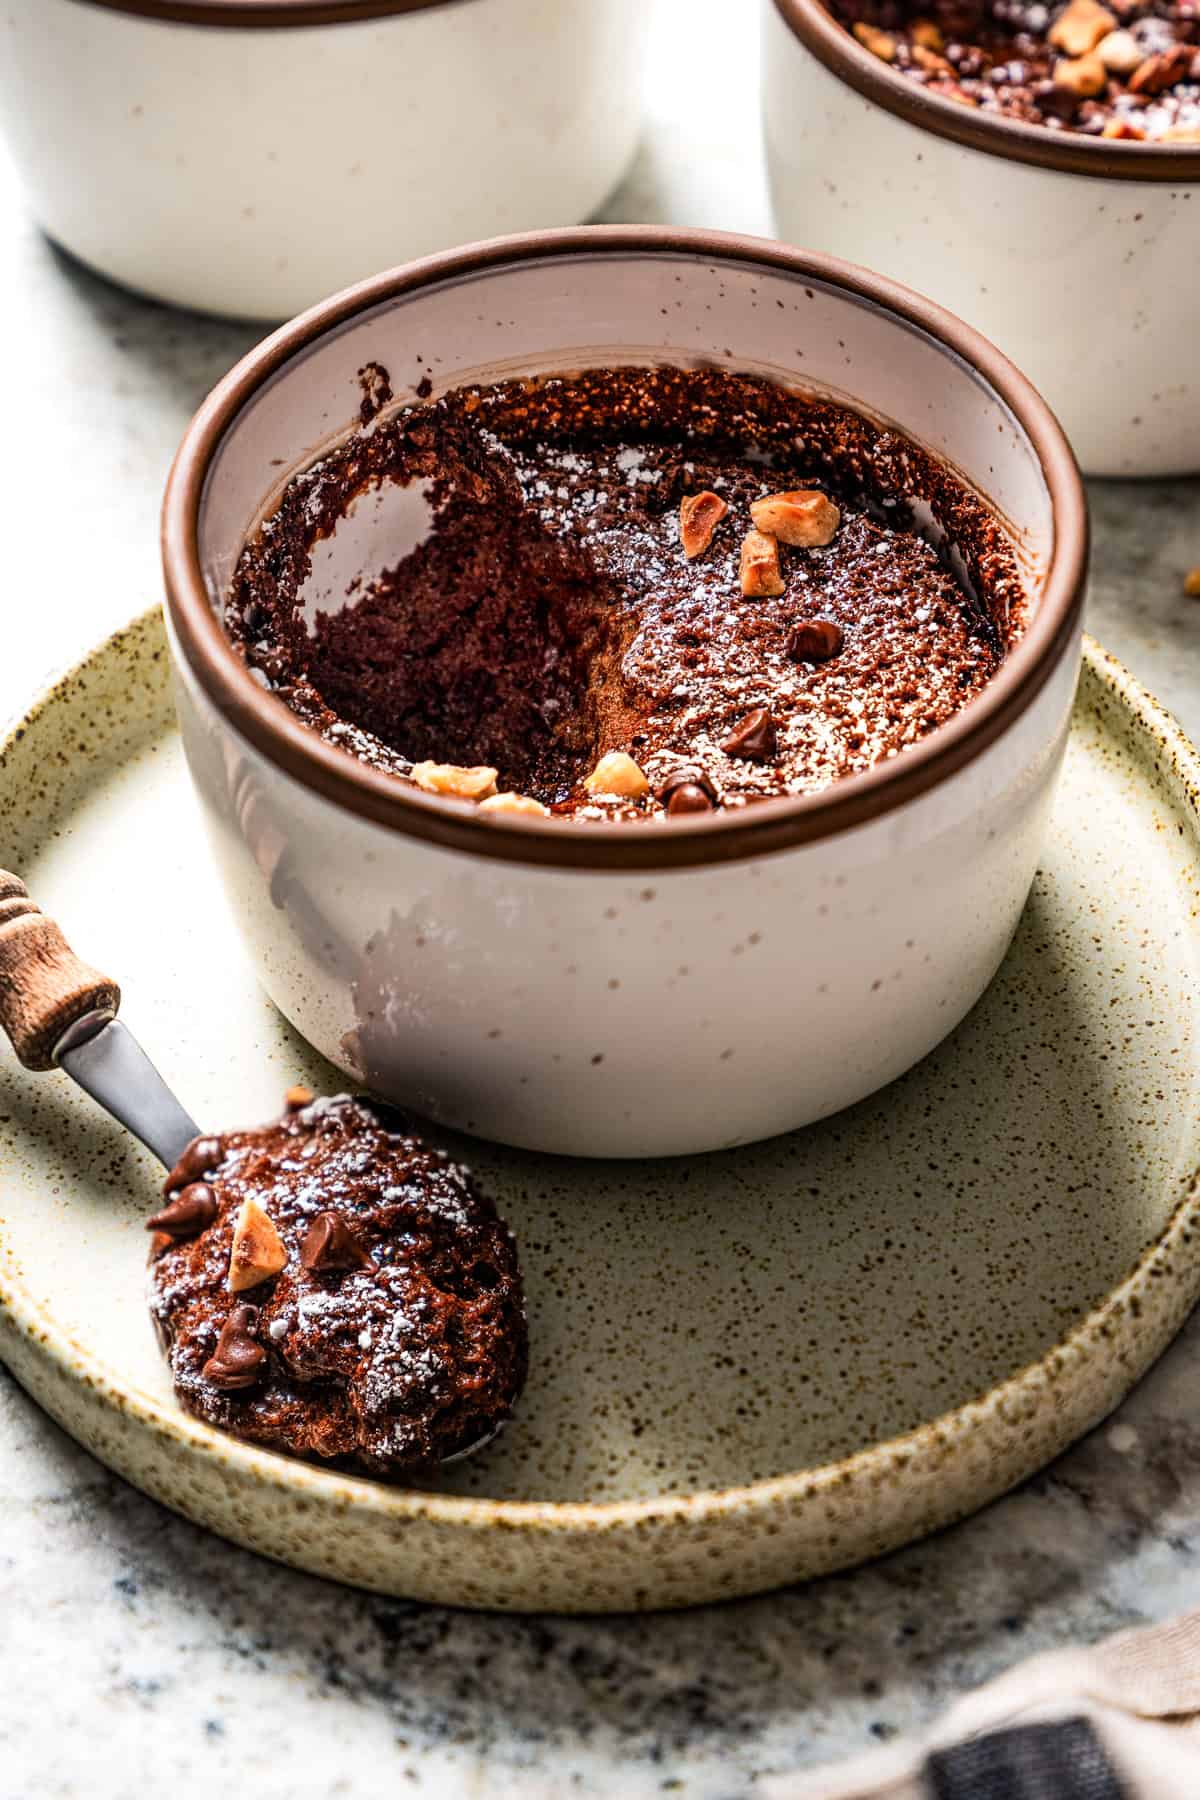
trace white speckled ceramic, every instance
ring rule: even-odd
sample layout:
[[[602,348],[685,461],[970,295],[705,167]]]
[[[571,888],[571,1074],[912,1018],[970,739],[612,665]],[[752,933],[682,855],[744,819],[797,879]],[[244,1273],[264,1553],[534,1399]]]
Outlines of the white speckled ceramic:
[[[0,118],[38,219],[50,235],[90,265],[157,298],[216,312],[277,320],[380,268],[494,232],[575,223],[598,209],[631,158],[640,124],[648,0],[9,0],[4,12],[0,80]]]
[[[147,1215],[157,1176],[144,1154],[61,1076],[0,1070],[0,1353],[27,1389],[100,1458],[170,1506],[263,1553],[368,1588],[471,1606],[579,1611],[680,1605],[750,1592],[868,1558],[962,1516],[1039,1467],[1118,1402],[1167,1342],[1200,1291],[1193,1170],[1200,1162],[1200,981],[1196,953],[1200,761],[1167,716],[1104,653],[1089,648],[1043,864],[1011,952],[983,1002],[936,1053],[877,1098],[808,1131],[735,1153],[673,1163],[584,1164],[460,1143],[518,1232],[528,1277],[533,1361],[528,1393],[504,1438],[428,1491],[405,1491],[329,1473],[233,1443],[176,1409],[142,1303]],[[336,1081],[258,992],[206,858],[172,720],[161,622],[151,614],[108,643],[37,705],[0,748],[0,862],[18,866],[85,955],[122,979],[125,1016],[200,1120],[224,1126],[271,1116],[288,1081]]]
[[[797,1127],[863,1097],[924,1056],[975,1003],[1004,955],[1031,882],[1075,688],[1088,530],[1082,486],[1060,433],[1036,394],[990,346],[920,298],[847,268],[769,243],[698,233],[618,228],[495,241],[383,276],[312,311],[251,353],[213,394],[187,432],[163,511],[168,614],[185,748],[231,903],[269,994],[308,1040],[346,1072],[443,1123],[488,1139],[577,1156],[648,1156],[721,1149]],[[538,372],[586,365],[710,359],[844,396],[904,428],[963,472],[1010,522],[1029,575],[1031,623],[983,693],[915,746],[819,793],[642,826],[504,817],[419,792],[321,739],[252,679],[216,617],[247,529],[271,489],[355,419],[364,364],[386,366],[399,402],[489,372]],[[378,567],[393,559],[386,516],[374,529]]]
[[[1117,143],[1000,120],[927,92],[874,57],[830,19],[819,0],[763,0],[764,123],[774,210],[781,236],[864,264],[927,291],[998,344],[1034,382],[1060,418],[1085,471],[1097,475],[1167,475],[1200,470],[1200,367],[1194,350],[1200,330],[1200,145]]]

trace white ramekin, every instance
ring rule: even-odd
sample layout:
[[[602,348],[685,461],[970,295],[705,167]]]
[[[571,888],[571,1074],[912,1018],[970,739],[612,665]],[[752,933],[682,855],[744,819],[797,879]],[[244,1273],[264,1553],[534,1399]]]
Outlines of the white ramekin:
[[[647,0],[7,0],[0,63],[0,118],[37,218],[52,237],[95,269],[159,299],[220,313],[277,320],[378,269],[488,234],[576,223],[593,213],[622,176],[640,127]]]
[[[186,752],[232,903],[268,993],[299,1030],[351,1076],[449,1125],[505,1142],[576,1155],[641,1156],[704,1150],[764,1137],[832,1112],[897,1076],[939,1041],[977,1000],[1004,955],[1032,878],[1077,676],[1088,523],[1077,469],[1056,422],[1023,377],[971,330],[915,296],[861,271],[759,240],[639,228],[606,228],[496,241],[389,273],[329,301],[265,341],[215,390],[188,431],[169,482],[163,526],[168,612]],[[956,465],[1012,522],[1036,597],[1031,626],[985,692],[948,723],[899,757],[813,796],[642,827],[496,816],[415,791],[323,741],[253,679],[227,642],[215,610],[247,532],[283,473],[308,464],[354,421],[362,365],[382,362],[402,403],[432,368],[437,390],[480,375],[632,362],[713,360],[849,395]]]
[[[864,49],[814,0],[764,0],[764,121],[774,207],[782,235],[867,264],[900,282],[917,283],[990,338],[1022,368],[1057,413],[1085,471],[1095,475],[1156,476],[1200,471],[1200,146],[1103,140],[1007,121],[929,93]]]

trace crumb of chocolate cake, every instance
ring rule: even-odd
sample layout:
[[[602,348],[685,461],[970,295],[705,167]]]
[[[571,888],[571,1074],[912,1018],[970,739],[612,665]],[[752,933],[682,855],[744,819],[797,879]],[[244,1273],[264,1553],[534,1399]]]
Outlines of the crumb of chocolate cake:
[[[962,479],[902,434],[846,408],[751,375],[664,366],[590,370],[458,390],[380,418],[294,478],[240,556],[225,609],[228,633],[250,669],[316,731],[379,770],[499,814],[537,807],[580,820],[636,822],[668,818],[662,785],[676,768],[698,769],[700,792],[722,809],[810,791],[903,752],[979,695],[1024,627],[1027,601],[1013,548],[996,514]],[[366,494],[411,493],[422,529],[377,572],[356,574],[343,594],[312,604],[313,556]],[[636,766],[642,782],[601,788],[588,778],[614,754]],[[771,717],[770,751],[731,751],[750,714]],[[836,637],[836,654],[797,654]]]
[[[1200,11],[1192,0],[1114,0],[1111,7],[1094,0],[1068,0],[1058,6],[1042,0],[854,0],[828,0],[831,14],[863,44],[906,78],[934,93],[1018,122],[1114,140],[1179,143],[1200,141]]]
[[[149,1225],[156,1229],[150,1275],[151,1311],[183,1407],[198,1417],[253,1443],[383,1476],[427,1468],[468,1451],[495,1434],[521,1393],[527,1362],[527,1334],[516,1248],[505,1226],[467,1171],[417,1137],[406,1117],[379,1103],[345,1096],[314,1101],[310,1095],[271,1125],[195,1141],[182,1176],[199,1164],[211,1203],[179,1217],[179,1166],[167,1179],[168,1204]]]
[[[367,426],[384,410],[394,397],[388,371],[377,362],[369,362],[358,370],[358,382],[362,396],[359,412],[361,425]]]

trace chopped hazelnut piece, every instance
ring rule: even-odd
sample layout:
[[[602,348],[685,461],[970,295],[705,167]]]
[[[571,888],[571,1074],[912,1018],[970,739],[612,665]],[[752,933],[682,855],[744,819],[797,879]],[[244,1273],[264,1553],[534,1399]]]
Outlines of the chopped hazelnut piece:
[[[413,765],[410,778],[423,790],[464,799],[480,800],[496,793],[497,769],[484,766],[466,767],[423,762]]]
[[[942,52],[945,47],[945,38],[939,26],[931,19],[921,18],[914,21],[910,29],[910,36],[914,44],[934,52]]]
[[[952,65],[943,57],[921,44],[914,43],[911,48],[911,56],[917,66],[929,73],[953,74]]]
[[[1200,598],[1200,565],[1187,572],[1183,584],[1183,591],[1188,597]]]
[[[1070,0],[1048,33],[1049,42],[1072,59],[1082,58],[1095,49],[1099,42],[1118,25],[1116,16],[1096,0]]]
[[[796,547],[822,547],[830,543],[840,524],[840,511],[826,495],[816,490],[791,490],[768,495],[752,503],[750,509],[755,525],[759,531],[774,536],[786,544]]]
[[[1089,54],[1075,59],[1061,59],[1056,63],[1053,74],[1054,85],[1059,89],[1081,98],[1092,98],[1103,92],[1107,85],[1108,75],[1097,55]]]
[[[242,1204],[236,1222],[232,1244],[228,1281],[229,1290],[236,1293],[252,1288],[278,1274],[286,1264],[287,1253],[275,1227],[269,1216],[255,1200],[248,1198]]]
[[[1110,118],[1104,126],[1101,134],[1104,138],[1118,140],[1145,141],[1145,132],[1139,127],[1125,120]]]
[[[874,55],[888,63],[894,62],[896,54],[896,43],[894,38],[885,31],[864,22],[858,22],[853,25],[853,34],[860,43]]]
[[[716,526],[729,510],[727,504],[717,493],[707,490],[697,494],[685,496],[680,505],[680,537],[685,556],[691,561],[704,554],[710,546]]]
[[[1195,47],[1189,44],[1177,43],[1164,52],[1146,58],[1129,78],[1128,84],[1130,93],[1155,97],[1191,74]]]
[[[480,803],[479,811],[484,812],[502,813],[535,816],[549,816],[549,809],[534,798],[513,792],[492,794]]]
[[[638,798],[649,792],[649,782],[638,764],[626,752],[614,751],[604,755],[583,784],[588,792],[626,798]]]
[[[315,1097],[311,1089],[303,1085],[294,1085],[287,1089],[285,1095],[285,1107],[289,1112],[301,1110],[309,1105]]]
[[[785,590],[785,583],[780,568],[778,542],[776,537],[758,530],[750,530],[743,539],[740,556],[740,584],[743,595],[749,599],[781,595]]]
[[[1128,29],[1118,29],[1108,33],[1095,47],[1096,53],[1106,69],[1111,73],[1126,75],[1131,74],[1143,60],[1143,54],[1133,34]]]

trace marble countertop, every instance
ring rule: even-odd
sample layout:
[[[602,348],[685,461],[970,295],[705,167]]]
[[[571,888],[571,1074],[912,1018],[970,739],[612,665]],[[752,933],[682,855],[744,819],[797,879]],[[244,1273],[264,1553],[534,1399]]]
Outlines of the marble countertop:
[[[761,1599],[677,1616],[575,1620],[475,1616],[372,1597],[303,1577],[225,1545],[143,1498],[66,1439],[0,1370],[0,1800],[120,1800],[151,1791],[368,1797],[391,1791],[441,1796],[682,1793],[699,1800],[751,1797],[771,1772],[836,1757],[920,1725],[957,1693],[1030,1652],[1200,1604],[1200,1317],[1115,1417],[1038,1479],[968,1523],[867,1569]],[[187,418],[209,386],[258,335],[254,328],[172,313],[122,293],[78,268],[37,235],[0,160],[0,313],[16,354],[5,367],[7,633],[0,668],[0,714],[16,712],[46,675],[158,595],[156,512],[169,459]],[[637,164],[603,216],[770,230],[758,145],[754,32],[723,32],[720,58],[705,56],[697,14],[730,11],[726,0],[665,0],[660,19],[649,127]],[[1091,629],[1200,735],[1200,605],[1181,596],[1181,571],[1200,560],[1200,482],[1092,485],[1097,540]]]

